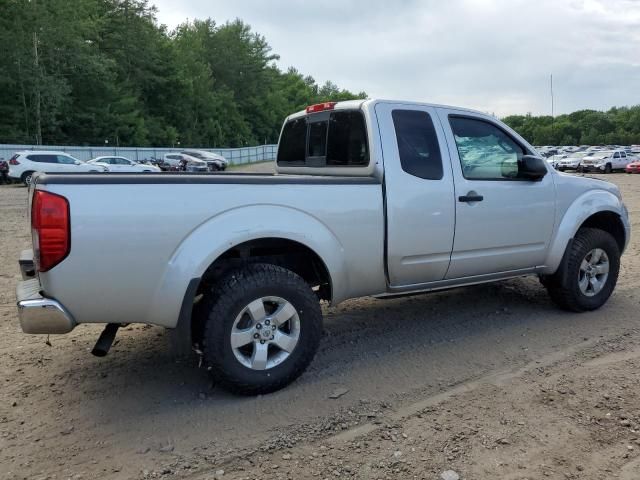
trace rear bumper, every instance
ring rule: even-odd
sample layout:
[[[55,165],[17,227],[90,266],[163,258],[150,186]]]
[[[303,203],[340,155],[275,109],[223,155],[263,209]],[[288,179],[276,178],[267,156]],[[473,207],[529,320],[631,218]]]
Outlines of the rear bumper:
[[[38,278],[32,278],[19,282],[16,289],[17,305],[20,324],[24,333],[33,334],[61,334],[70,332],[77,325],[72,317],[62,304],[55,300],[42,296],[41,291],[41,286]]]

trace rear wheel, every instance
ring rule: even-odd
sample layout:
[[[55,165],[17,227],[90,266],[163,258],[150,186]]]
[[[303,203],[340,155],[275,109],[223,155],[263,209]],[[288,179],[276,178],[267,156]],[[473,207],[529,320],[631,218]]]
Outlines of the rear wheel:
[[[251,264],[230,273],[215,285],[204,300],[203,310],[206,316],[203,337],[204,359],[215,380],[228,390],[239,394],[252,395],[271,392],[284,387],[296,379],[306,368],[312,360],[318,347],[322,332],[322,316],[318,299],[307,283],[295,273],[278,266],[267,264]]]
[[[593,310],[600,308],[608,299],[616,286],[620,264],[620,251],[617,243],[613,236],[603,230],[588,228],[584,228],[579,230],[566,252],[560,267],[555,274],[543,278],[542,282],[554,302],[563,309],[578,312]]]
[[[24,185],[28,187],[30,186],[34,172],[30,171],[28,172],[24,172],[21,177],[21,179]]]

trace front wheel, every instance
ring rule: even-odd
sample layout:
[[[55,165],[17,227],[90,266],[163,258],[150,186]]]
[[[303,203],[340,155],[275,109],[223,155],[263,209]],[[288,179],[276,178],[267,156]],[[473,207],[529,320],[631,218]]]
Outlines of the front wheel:
[[[607,163],[604,169],[604,173],[607,174],[613,173],[612,172],[612,165],[609,163]]]
[[[311,362],[317,350],[322,332],[322,316],[318,298],[307,283],[299,276],[293,272],[278,266],[269,264],[251,264],[231,272],[218,282],[206,296],[203,310],[206,318],[204,327],[203,344],[204,359],[215,380],[228,390],[238,394],[252,395],[272,392],[282,388],[296,379]]]
[[[584,228],[579,230],[566,252],[560,267],[556,273],[541,280],[547,289],[550,296],[557,305],[566,310],[580,312],[598,309],[608,300],[616,285],[620,266],[620,249],[613,236],[602,230],[590,228]]]

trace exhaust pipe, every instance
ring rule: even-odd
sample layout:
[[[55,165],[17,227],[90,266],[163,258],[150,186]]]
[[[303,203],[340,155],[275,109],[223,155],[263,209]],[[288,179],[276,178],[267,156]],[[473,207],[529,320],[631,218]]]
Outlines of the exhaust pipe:
[[[99,357],[103,357],[107,355],[112,345],[115,338],[117,332],[121,324],[108,323],[104,329],[91,352],[95,356]]]

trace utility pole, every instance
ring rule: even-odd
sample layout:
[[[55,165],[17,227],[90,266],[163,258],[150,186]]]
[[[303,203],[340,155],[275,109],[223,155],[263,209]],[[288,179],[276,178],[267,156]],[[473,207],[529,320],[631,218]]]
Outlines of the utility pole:
[[[33,35],[34,55],[34,64],[36,75],[35,81],[36,97],[35,128],[36,126],[36,144],[41,146],[42,142],[41,117],[41,78],[39,65],[38,44],[38,38],[37,31],[34,31]]]
[[[550,84],[551,104],[551,111],[552,121],[551,123],[552,131],[553,133],[554,119],[554,102],[553,83],[553,76],[551,73],[550,80]]]

